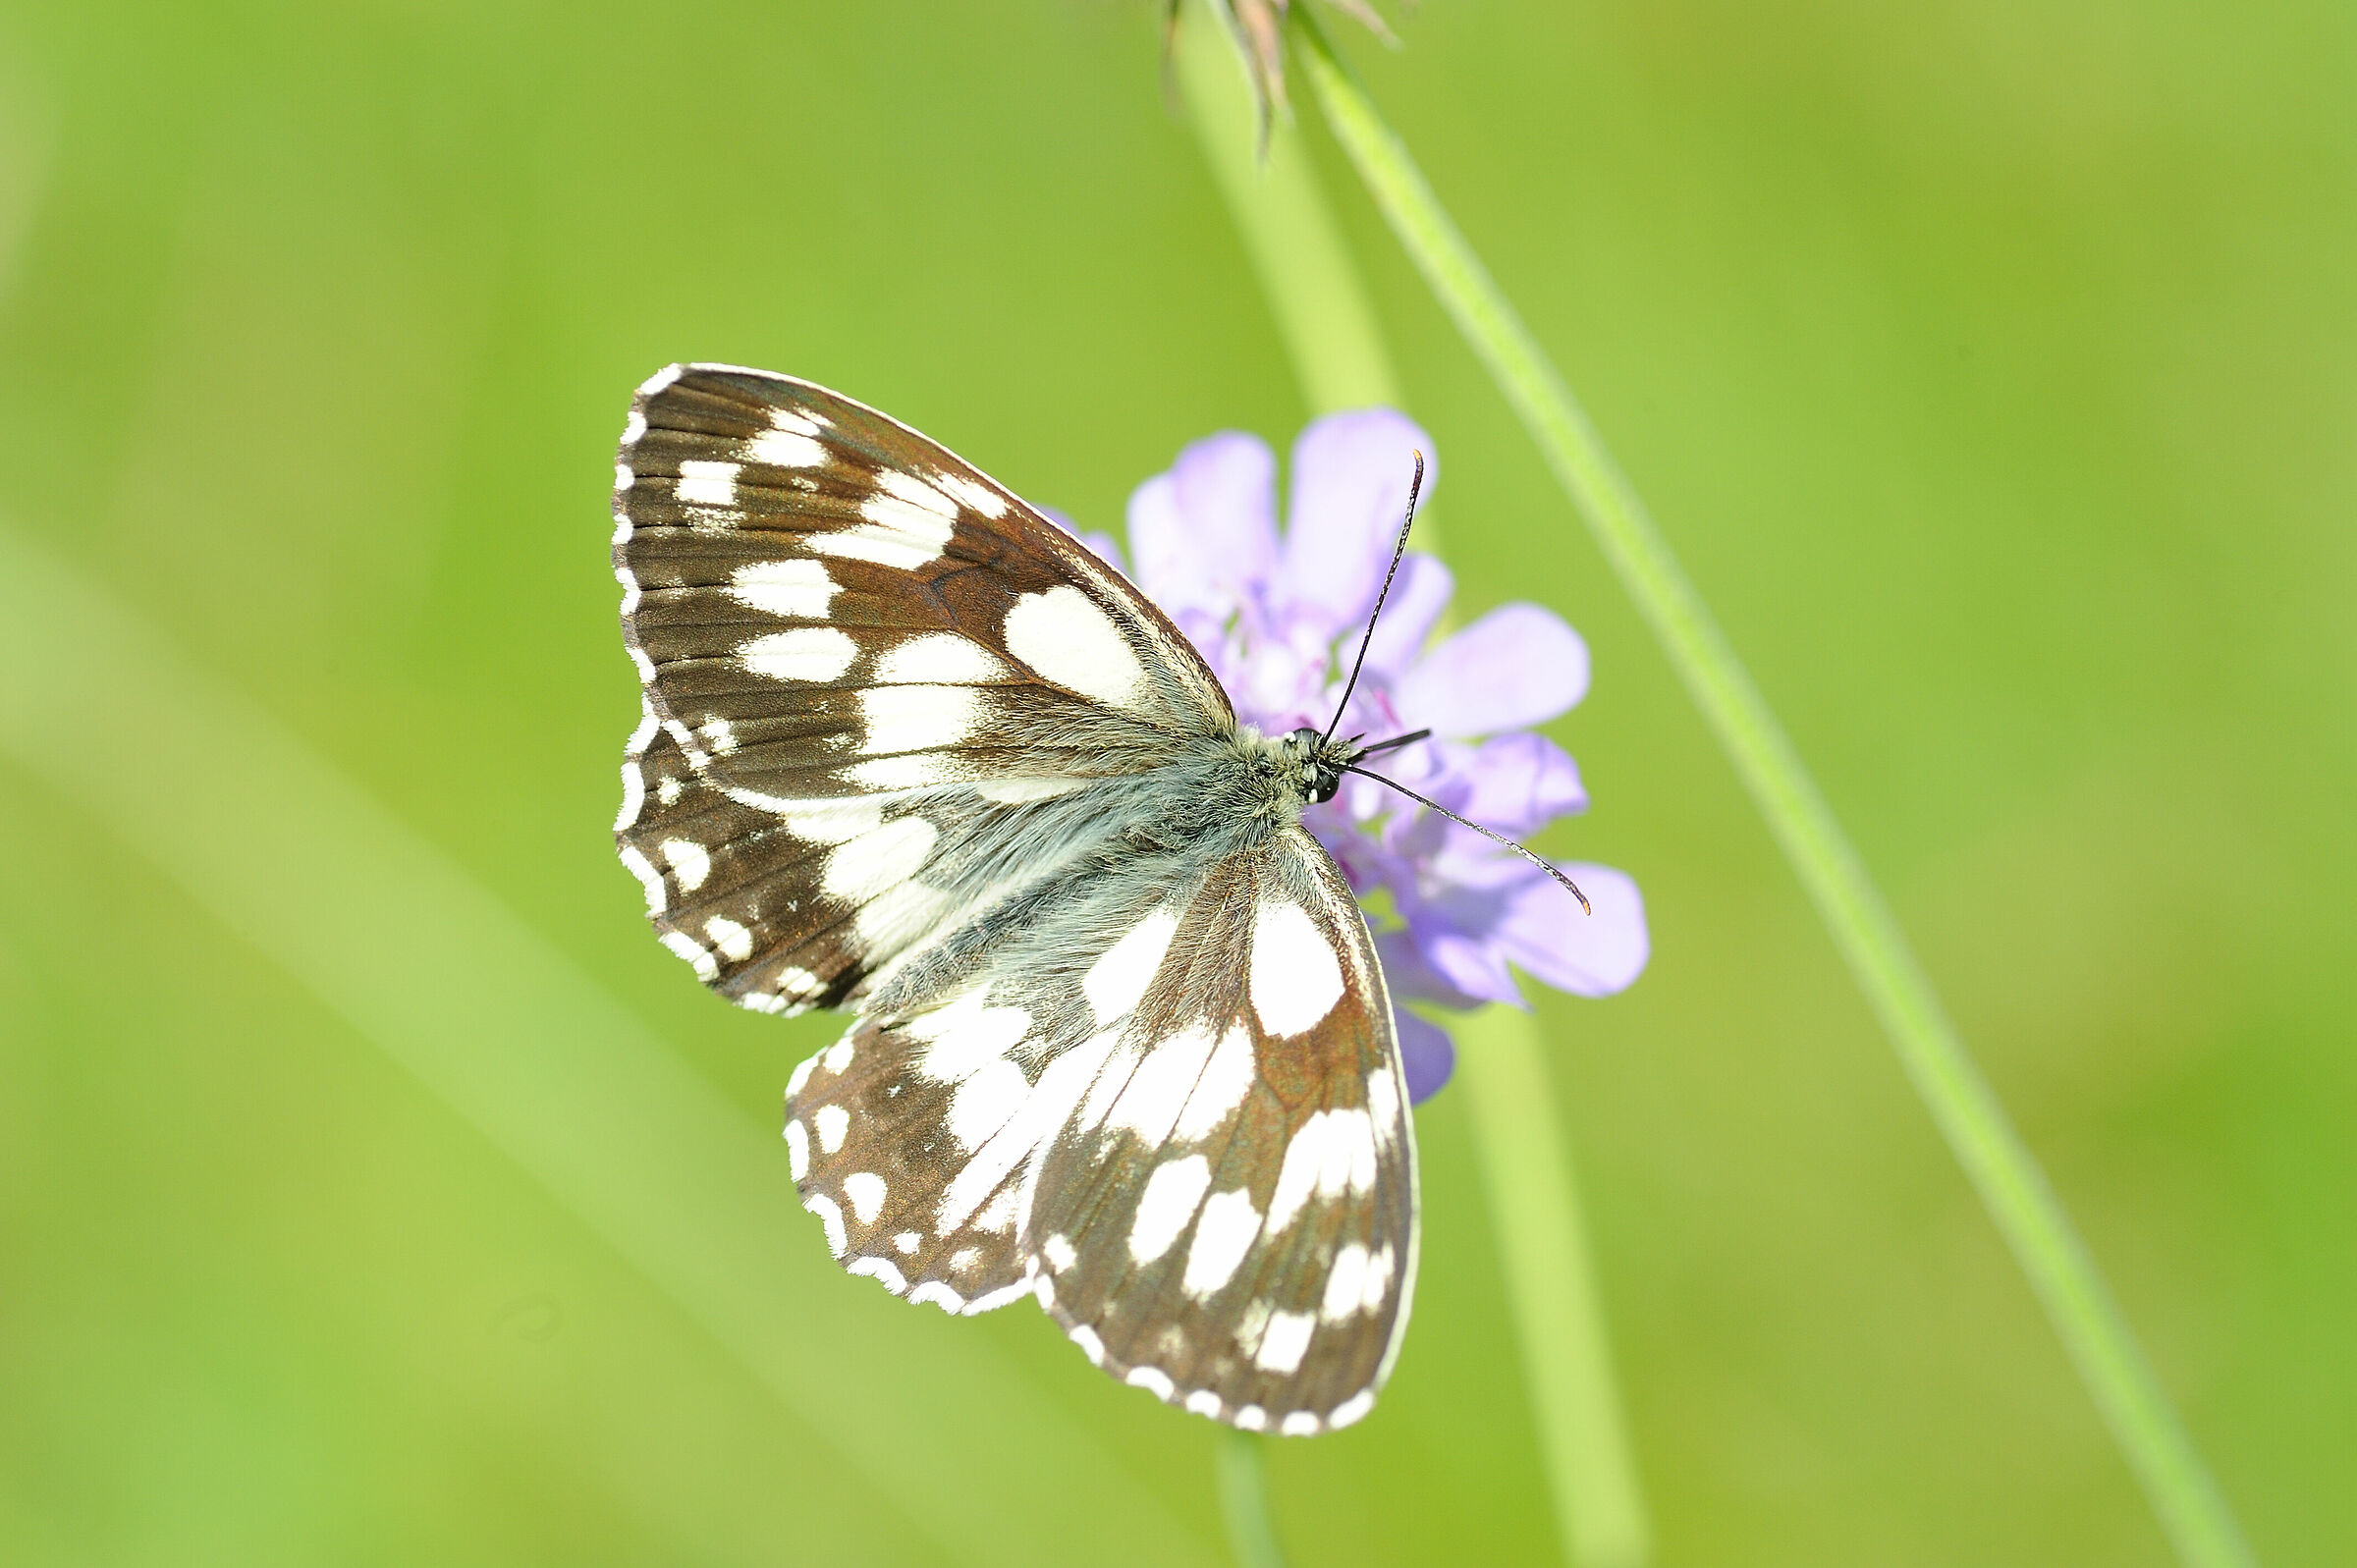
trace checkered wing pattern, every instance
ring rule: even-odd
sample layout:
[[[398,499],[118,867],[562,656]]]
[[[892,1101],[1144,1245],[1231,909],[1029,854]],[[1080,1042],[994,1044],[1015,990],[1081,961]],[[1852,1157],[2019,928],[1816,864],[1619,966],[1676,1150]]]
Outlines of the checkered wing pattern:
[[[853,1009],[850,1031],[794,1074],[785,1132],[795,1182],[839,1260],[896,1292],[962,1315],[1033,1295],[1096,1365],[1170,1403],[1248,1429],[1306,1434],[1349,1424],[1371,1408],[1407,1320],[1417,1239],[1414,1154],[1390,1006],[1365,925],[1336,865],[1298,823],[1302,790],[1278,746],[1238,727],[1225,693],[1179,631],[1107,565],[975,467],[880,413],[806,382],[735,367],[689,365],[653,377],[633,402],[616,471],[614,560],[643,714],[626,748],[617,841],[663,942],[720,994],[756,1010]]]
[[[1363,921],[1331,858],[1298,827],[1251,851],[1175,875],[1125,873],[1117,885],[1067,889],[1068,918],[1005,930],[950,983],[862,1023],[796,1072],[786,1130],[799,1190],[847,1266],[915,1299],[969,1314],[1032,1293],[1095,1365],[1170,1403],[1252,1430],[1307,1434],[1349,1424],[1371,1408],[1405,1325],[1415,1264],[1414,1154],[1386,996]]]
[[[804,381],[734,367],[692,365],[666,370],[639,389],[616,467],[614,554],[625,638],[643,684],[646,717],[626,755],[619,849],[641,883],[662,941],[740,1005],[788,1013],[861,996],[877,973],[955,922],[964,905],[1048,867],[1016,864],[959,895],[945,868],[1014,809],[1155,767],[1178,745],[1233,724],[1216,680],[1170,622],[1084,548],[972,465],[883,414]]]

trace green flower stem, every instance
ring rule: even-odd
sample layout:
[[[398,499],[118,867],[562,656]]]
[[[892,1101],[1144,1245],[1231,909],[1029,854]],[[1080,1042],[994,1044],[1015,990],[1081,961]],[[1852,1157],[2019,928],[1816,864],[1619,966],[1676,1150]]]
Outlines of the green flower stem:
[[[1256,1433],[1228,1429],[1220,1433],[1216,1461],[1221,1508],[1236,1568],[1285,1568],[1285,1558],[1271,1521],[1262,1452],[1263,1437]]]
[[[2029,1278],[2183,1561],[2207,1568],[2231,1568],[2254,1561],[2231,1514],[2056,1195],[1945,1014],[1885,903],[1779,724],[1623,475],[1548,359],[1438,201],[1413,161],[1301,8],[1294,7],[1296,54],[1327,121],[1390,226],[1534,438],[1715,731],[1894,1044],[1905,1069]]]
[[[1640,1568],[1650,1556],[1649,1530],[1617,1389],[1603,1306],[1583,1241],[1586,1231],[1567,1139],[1562,1128],[1537,1021],[1528,1013],[1495,1004],[1464,1019],[1454,1030],[1461,1050],[1457,1077],[1471,1106],[1510,1309],[1522,1346],[1532,1417],[1555,1479],[1552,1490],[1560,1534],[1578,1568]]]
[[[1225,23],[1205,0],[1189,0],[1175,40],[1176,73],[1189,121],[1268,301],[1278,334],[1310,406],[1318,412],[1399,403],[1397,385],[1371,304],[1298,131],[1287,121],[1272,122],[1263,148],[1253,97],[1240,56],[1228,39]]]
[[[1527,1014],[1494,1007],[1461,1022],[1468,1109],[1489,1194],[1541,1459],[1567,1556],[1578,1568],[1638,1568],[1647,1558],[1647,1532],[1571,1177],[1571,1158],[1543,1074],[1537,1026]],[[1363,286],[1296,129],[1282,122],[1271,127],[1264,159],[1244,69],[1209,8],[1198,0],[1184,14],[1175,61],[1187,111],[1274,314],[1283,342],[1314,413],[1398,402],[1397,384]],[[1238,1562],[1259,1564],[1258,1541],[1274,1551],[1259,1476],[1259,1446],[1232,1442],[1220,1453],[1223,1496]],[[1420,543],[1435,547],[1428,519],[1418,519]]]

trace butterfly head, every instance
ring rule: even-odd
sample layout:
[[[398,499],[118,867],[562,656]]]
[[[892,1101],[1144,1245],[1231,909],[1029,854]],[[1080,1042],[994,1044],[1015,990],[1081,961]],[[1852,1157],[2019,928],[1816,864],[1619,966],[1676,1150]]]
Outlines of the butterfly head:
[[[1280,754],[1288,771],[1295,773],[1307,804],[1331,801],[1339,790],[1343,771],[1364,749],[1353,742],[1330,739],[1315,729],[1304,727],[1289,733],[1280,744]]]

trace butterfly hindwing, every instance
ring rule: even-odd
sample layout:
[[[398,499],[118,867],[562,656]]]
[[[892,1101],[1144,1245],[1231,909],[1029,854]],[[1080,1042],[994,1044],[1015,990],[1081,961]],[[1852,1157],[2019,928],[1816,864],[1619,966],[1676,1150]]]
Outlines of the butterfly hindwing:
[[[1385,994],[1363,922],[1326,852],[1296,827],[1243,855],[1059,889],[1060,930],[1011,924],[964,976],[887,1020],[868,1019],[795,1074],[787,1133],[801,1192],[849,1268],[953,1311],[980,1311],[1030,1288],[1094,1362],[1168,1400],[1234,1424],[1297,1434],[1348,1424],[1370,1407],[1405,1321],[1415,1258],[1413,1147]]]
[[[1276,836],[1259,853],[1224,864],[1181,914],[1169,957],[1088,1101],[1043,1161],[1025,1238],[1041,1264],[1040,1300],[1104,1370],[1189,1410],[1249,1428],[1304,1434],[1350,1424],[1371,1407],[1406,1321],[1416,1254],[1414,1150],[1387,996],[1363,920],[1331,857],[1298,826]]]

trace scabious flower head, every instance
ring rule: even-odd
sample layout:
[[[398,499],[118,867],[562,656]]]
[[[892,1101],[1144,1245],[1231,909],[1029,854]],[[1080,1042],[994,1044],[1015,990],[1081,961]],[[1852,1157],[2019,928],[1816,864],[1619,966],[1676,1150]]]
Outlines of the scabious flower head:
[[[1227,432],[1197,442],[1132,495],[1127,515],[1132,579],[1174,619],[1213,668],[1244,721],[1269,733],[1327,727],[1397,539],[1416,450],[1432,456],[1430,439],[1399,412],[1375,408],[1324,417],[1303,431],[1292,454],[1287,526],[1277,526],[1275,456],[1254,436]],[[1562,991],[1600,997],[1629,986],[1646,963],[1648,941],[1641,899],[1631,879],[1606,866],[1565,864],[1595,907],[1592,915],[1531,863],[1371,780],[1348,775],[1334,801],[1307,810],[1302,821],[1336,857],[1362,901],[1377,894],[1378,946],[1394,996],[1456,1007],[1523,1000],[1508,964]],[[1588,804],[1573,759],[1528,727],[1560,716],[1586,693],[1589,661],[1582,639],[1549,609],[1509,603],[1433,643],[1453,580],[1437,557],[1411,552],[1402,562],[1338,733],[1379,739],[1429,727],[1434,738],[1372,758],[1369,765],[1472,821],[1517,840]],[[1454,1054],[1444,1032],[1402,1008],[1398,1017],[1411,1097],[1426,1099],[1450,1076]],[[1118,567],[1122,556],[1108,537],[1087,540]]]

